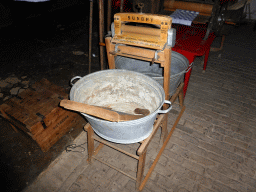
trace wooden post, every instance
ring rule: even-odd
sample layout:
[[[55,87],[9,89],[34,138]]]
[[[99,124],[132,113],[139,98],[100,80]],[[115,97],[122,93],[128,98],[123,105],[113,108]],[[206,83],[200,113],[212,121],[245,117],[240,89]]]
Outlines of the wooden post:
[[[167,46],[164,50],[164,85],[163,85],[165,93],[165,99],[168,100],[170,99],[169,96],[170,77],[171,59],[171,47]],[[165,114],[165,116],[163,120],[162,126],[162,130],[161,137],[162,142],[164,142],[167,137],[168,132],[167,128],[168,114]],[[163,109],[167,109],[168,107],[169,106],[165,105],[164,104]]]
[[[111,18],[112,4],[111,6],[112,0],[108,0],[108,5],[107,20],[107,31],[111,31]]]
[[[163,85],[165,93],[165,99],[167,100],[171,99],[169,97],[169,91],[170,81],[170,77],[171,61],[171,47],[167,46],[164,50],[164,85]],[[168,106],[165,106],[165,110],[167,107]]]
[[[99,0],[99,38],[100,44],[105,43],[103,42],[104,40],[104,4],[103,0]],[[104,68],[104,62],[103,57],[104,51],[104,47],[100,45],[100,60],[101,70],[105,69]]]
[[[92,27],[93,11],[93,0],[90,0],[90,14],[89,29],[89,73],[91,73],[91,64],[92,48]]]
[[[114,51],[114,45],[111,44],[111,37],[107,37],[105,40],[106,46],[107,55],[109,67],[109,69],[115,69],[115,66],[114,55],[113,55],[109,53]]]

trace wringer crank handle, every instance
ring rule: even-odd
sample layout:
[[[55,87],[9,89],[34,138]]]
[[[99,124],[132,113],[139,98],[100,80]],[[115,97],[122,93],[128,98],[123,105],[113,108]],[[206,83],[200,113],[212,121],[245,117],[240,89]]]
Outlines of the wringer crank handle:
[[[142,13],[142,8],[144,7],[144,3],[138,3],[138,8],[140,9],[140,13]]]

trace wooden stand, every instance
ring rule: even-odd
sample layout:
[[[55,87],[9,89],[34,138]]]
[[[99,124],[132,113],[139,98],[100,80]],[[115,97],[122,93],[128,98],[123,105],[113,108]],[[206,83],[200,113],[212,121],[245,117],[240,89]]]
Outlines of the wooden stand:
[[[164,69],[164,83],[165,99],[169,100],[173,103],[178,96],[179,98],[181,110],[172,128],[168,134],[167,126],[168,114],[162,114],[158,115],[153,127],[153,130],[150,136],[143,141],[142,141],[140,146],[137,150],[137,155],[132,154],[121,149],[117,147],[112,143],[100,138],[96,137],[92,128],[89,123],[85,126],[88,136],[88,160],[91,164],[93,158],[120,172],[124,174],[132,179],[136,181],[136,187],[140,192],[145,187],[146,183],[155,167],[165,148],[183,113],[186,107],[183,104],[183,83],[178,87],[176,93],[170,98],[169,94],[170,74],[170,65],[171,47],[167,46],[163,51],[157,51],[158,59],[154,62],[160,64]],[[96,157],[97,154],[104,145],[106,145],[137,160],[138,160],[137,174],[136,178],[135,178],[107,163],[101,160]],[[111,43],[111,39],[112,38],[108,37],[105,39],[106,43],[107,55],[110,69],[115,69],[115,62],[114,57],[117,55],[139,59],[148,61],[152,61],[155,55],[155,50],[138,47],[134,47],[130,46],[120,45],[116,48],[116,44]],[[144,179],[143,178],[144,169],[146,157],[147,148],[160,126],[161,126],[161,139],[163,144],[159,152]],[[94,140],[95,140],[101,143],[95,150],[94,144]],[[168,106],[163,106],[164,110]]]

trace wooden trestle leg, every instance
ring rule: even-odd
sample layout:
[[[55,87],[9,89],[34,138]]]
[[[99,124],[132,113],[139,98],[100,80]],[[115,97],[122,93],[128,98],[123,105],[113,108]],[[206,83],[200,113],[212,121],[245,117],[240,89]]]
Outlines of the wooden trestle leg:
[[[94,152],[94,140],[93,135],[94,137],[94,132],[91,126],[90,125],[87,129],[87,137],[88,143],[87,141],[88,147],[88,162],[91,163],[93,154]]]
[[[182,115],[185,110],[185,106],[183,106],[180,113],[179,114],[179,115],[176,120],[172,128],[163,144],[159,152],[150,168],[144,179],[139,187],[139,191],[142,191],[145,186],[155,167],[163,152],[170,139]]]
[[[168,100],[169,100],[169,94],[170,80],[169,76],[170,77],[171,57],[171,49],[170,47],[163,49],[164,55],[164,62],[160,64],[164,67],[164,79],[163,86],[165,93],[165,99]],[[162,127],[161,140],[164,144],[165,139],[166,140],[168,133],[167,126],[168,118],[168,114],[165,114],[162,124],[161,129]],[[165,104],[163,107],[163,109],[167,109],[169,107]]]
[[[141,184],[143,177],[144,170],[146,158],[146,150],[141,154],[139,155],[138,166],[137,170],[136,185],[136,189],[138,190]]]
[[[168,114],[165,114],[162,122],[161,129],[161,141],[162,143],[160,144],[164,143],[165,139],[166,140],[168,133],[167,126]]]

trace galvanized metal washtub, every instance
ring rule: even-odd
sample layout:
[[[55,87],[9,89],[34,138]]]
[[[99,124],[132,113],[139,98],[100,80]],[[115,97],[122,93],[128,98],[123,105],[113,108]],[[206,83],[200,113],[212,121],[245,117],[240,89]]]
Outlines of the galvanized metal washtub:
[[[151,134],[154,122],[158,113],[167,113],[172,109],[171,102],[165,99],[165,93],[161,85],[151,78],[143,74],[126,70],[114,69],[112,70],[105,70],[92,73],[83,77],[76,77],[72,78],[71,83],[76,79],[80,79],[72,86],[70,93],[70,100],[97,106],[107,107],[120,112],[132,114],[135,108],[144,108],[150,111],[149,115],[139,119],[135,120],[120,122],[112,122],[104,120],[82,113],[89,122],[96,133],[101,137],[111,142],[126,144],[135,143],[143,140]],[[164,103],[170,104],[169,108],[165,110],[161,110]]]
[[[150,62],[141,60],[124,57],[120,56],[116,56],[115,59],[115,64],[117,69],[124,69],[142,73],[151,77],[156,80],[156,81],[162,85],[163,85],[163,70],[160,66],[159,64],[153,64],[152,66]],[[171,68],[170,83],[169,92],[170,96],[174,94],[178,86],[184,79],[184,75],[191,67],[187,58],[179,53],[174,51],[172,51],[171,56]]]

